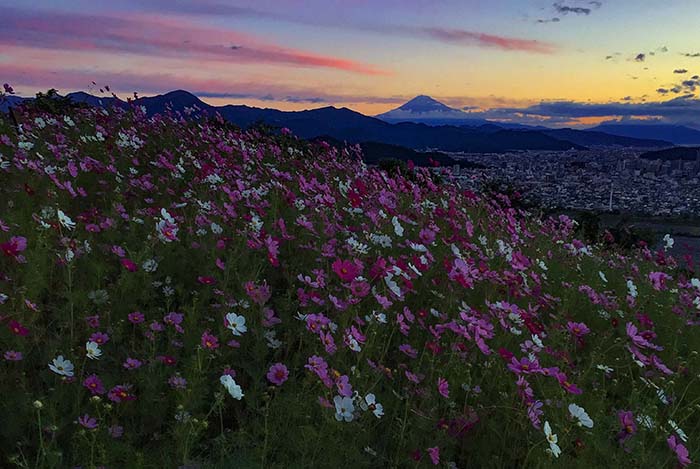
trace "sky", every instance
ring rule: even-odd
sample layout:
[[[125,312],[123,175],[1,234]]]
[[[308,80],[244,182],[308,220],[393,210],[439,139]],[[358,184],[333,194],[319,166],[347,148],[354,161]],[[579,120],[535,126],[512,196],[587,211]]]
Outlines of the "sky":
[[[80,90],[97,94],[106,85],[120,96],[160,94],[174,89],[186,89],[211,104],[238,104],[294,110],[336,105],[372,115],[387,111],[420,94],[427,94],[447,104],[490,119],[557,126],[586,126],[609,120],[641,120],[700,125],[700,2],[696,0],[374,0],[60,0],[0,1],[0,81],[10,83],[22,96],[55,87],[62,93]]]

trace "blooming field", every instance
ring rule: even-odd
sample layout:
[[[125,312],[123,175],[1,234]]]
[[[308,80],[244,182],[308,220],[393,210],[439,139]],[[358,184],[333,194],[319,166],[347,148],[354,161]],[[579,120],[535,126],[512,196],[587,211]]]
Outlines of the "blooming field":
[[[507,197],[490,199],[458,189],[446,174],[437,179],[425,168],[390,174],[364,166],[355,151],[312,146],[289,135],[273,136],[233,130],[217,120],[186,120],[179,114],[147,118],[138,106],[130,110],[74,109],[66,115],[43,115],[28,108],[0,118],[0,416],[0,466],[39,467],[420,467],[671,467],[691,464],[698,446],[700,282],[661,251],[616,252],[575,240],[574,223],[567,218],[540,220],[512,208]]]

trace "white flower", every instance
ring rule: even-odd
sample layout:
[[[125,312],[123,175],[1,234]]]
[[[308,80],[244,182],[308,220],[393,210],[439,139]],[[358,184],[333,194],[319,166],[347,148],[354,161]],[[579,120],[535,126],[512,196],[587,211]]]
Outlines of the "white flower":
[[[673,238],[668,234],[666,234],[663,239],[664,243],[665,243],[664,248],[664,250],[668,250],[668,249],[672,248],[675,242]]]
[[[593,428],[593,421],[586,412],[584,408],[572,403],[567,407],[572,417],[576,418],[578,421],[578,425],[588,428]]]
[[[70,230],[72,230],[75,226],[76,225],[74,221],[63,212],[63,211],[59,209],[57,210],[57,214],[60,224],[62,225],[66,228]]]
[[[347,422],[353,421],[353,413],[355,409],[351,398],[347,397],[335,396],[334,400],[336,411],[335,418],[339,421],[345,420]]]
[[[64,376],[71,377],[74,375],[74,365],[70,361],[65,359],[62,355],[60,355],[53,360],[49,365],[50,370],[57,374]]]
[[[246,332],[247,328],[245,324],[246,321],[244,316],[231,312],[226,315],[225,320],[226,327],[230,329],[235,336],[239,336]]]
[[[244,395],[241,388],[229,374],[225,374],[220,377],[221,383],[227,390],[232,397],[240,401]]]
[[[544,346],[541,340],[537,334],[533,334],[535,335],[532,335],[532,341],[537,347],[541,348],[545,347]]]
[[[641,414],[636,417],[637,422],[641,424],[643,426],[648,429],[653,429],[654,427],[654,421],[650,416],[642,414]]]
[[[700,289],[700,279],[696,278],[692,278],[694,279],[691,279],[691,284],[694,288],[699,289]]]
[[[102,352],[100,348],[98,343],[90,341],[89,340],[86,344],[86,354],[88,358],[93,359],[99,359],[99,358],[102,354]]]
[[[393,275],[391,274],[387,274],[387,275],[384,279],[387,286],[396,296],[401,297],[401,291],[397,284],[393,279]]]
[[[550,446],[548,450],[557,459],[561,453],[561,448],[557,445],[558,439],[557,435],[552,433],[551,426],[547,420],[544,425],[544,432],[547,440]]]
[[[404,230],[397,217],[395,215],[392,219],[392,222],[394,229],[395,234],[400,237],[403,236]]]
[[[606,373],[610,373],[614,371],[613,368],[610,367],[605,365],[599,364],[595,367],[598,369],[605,372]]]
[[[629,295],[633,298],[636,298],[638,295],[637,287],[636,286],[632,281],[633,280],[628,280],[627,282],[627,286]]]
[[[360,407],[365,411],[369,410],[373,412],[373,413],[377,418],[381,418],[384,414],[383,410],[383,406],[379,403],[376,402],[376,398],[374,394],[371,393],[366,395],[364,399],[360,401]]]
[[[145,261],[144,261],[142,265],[142,267],[145,272],[152,273],[156,271],[158,267],[158,262],[154,259],[149,259]]]
[[[605,275],[602,271],[599,271],[599,276],[604,283],[608,283],[608,281]]]
[[[668,420],[668,423],[678,435],[679,437],[684,443],[688,441],[688,438],[686,433],[678,426],[676,422],[672,420]]]

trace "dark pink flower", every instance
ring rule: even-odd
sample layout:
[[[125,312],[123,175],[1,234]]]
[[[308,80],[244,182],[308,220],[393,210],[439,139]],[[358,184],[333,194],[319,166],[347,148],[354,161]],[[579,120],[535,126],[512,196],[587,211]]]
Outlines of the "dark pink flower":
[[[671,435],[667,440],[668,445],[676,454],[679,463],[681,467],[685,467],[692,463],[689,457],[689,453],[686,447],[677,439],[675,435]]]
[[[203,347],[210,350],[216,350],[219,346],[218,338],[210,333],[209,330],[203,332],[201,339],[201,343]]]
[[[97,420],[93,417],[91,417],[87,414],[84,415],[78,418],[78,423],[82,426],[89,430],[92,430],[98,427]]]
[[[336,259],[333,263],[332,266],[333,271],[339,276],[341,280],[345,282],[349,282],[353,281],[356,277],[360,275],[362,270],[361,263],[358,261]]]
[[[437,388],[438,386],[438,391],[443,397],[448,398],[449,396],[449,385],[448,381],[444,378],[440,377],[439,379],[438,377],[438,381]]]
[[[29,330],[16,320],[10,320],[8,323],[8,328],[13,334],[24,337],[24,336],[28,335],[29,331]]]
[[[86,378],[83,382],[83,386],[89,390],[92,395],[101,395],[105,393],[105,389],[103,384],[100,378],[97,375],[93,374]]]
[[[440,461],[440,454],[439,447],[435,446],[437,447],[427,448],[427,451],[433,465],[438,465]]]
[[[269,381],[277,386],[282,385],[288,378],[289,373],[287,367],[281,363],[277,363],[271,366],[266,376]]]

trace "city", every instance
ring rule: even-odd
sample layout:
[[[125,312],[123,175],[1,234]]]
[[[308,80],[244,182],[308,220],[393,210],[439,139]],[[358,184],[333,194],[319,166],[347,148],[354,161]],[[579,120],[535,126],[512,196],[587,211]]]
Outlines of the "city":
[[[507,185],[521,192],[526,200],[548,209],[619,212],[633,215],[684,218],[700,217],[700,153],[697,161],[664,161],[639,158],[646,150],[625,148],[603,148],[582,151],[572,150],[561,152],[529,151],[502,153],[449,153],[461,163],[454,165],[453,172],[463,187],[478,189],[493,183]]]

